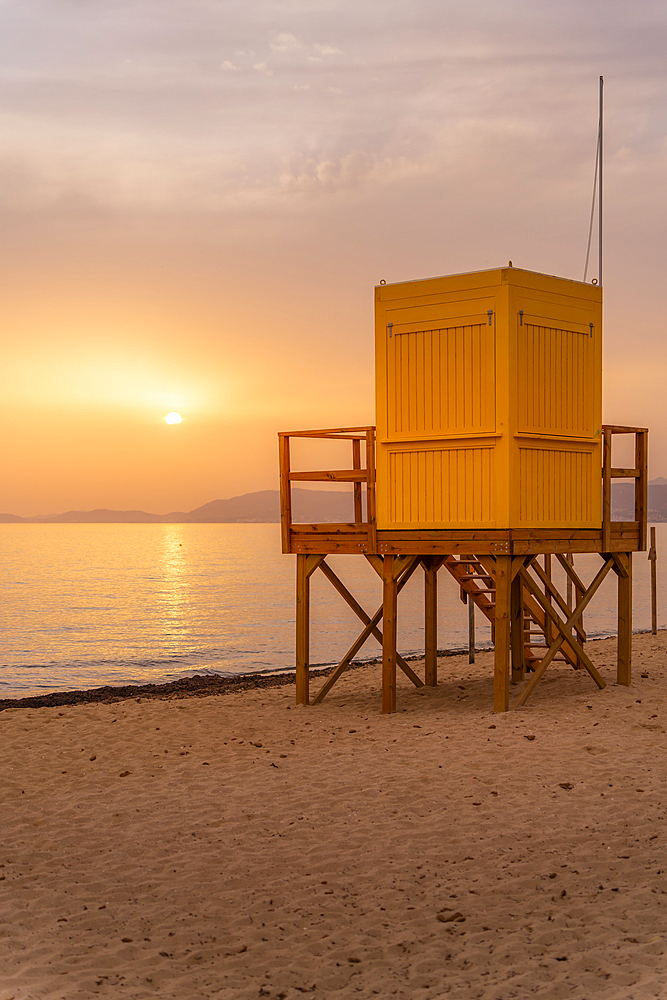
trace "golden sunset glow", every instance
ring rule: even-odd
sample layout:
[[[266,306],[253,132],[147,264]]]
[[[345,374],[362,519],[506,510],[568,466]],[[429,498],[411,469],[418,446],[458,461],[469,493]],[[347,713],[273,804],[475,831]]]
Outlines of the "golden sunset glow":
[[[165,416],[165,422],[168,424],[180,424],[183,418],[178,412],[172,411]]]
[[[3,184],[0,415],[4,427],[0,511],[24,515],[75,509],[189,510],[213,499],[277,487],[276,431],[294,427],[361,425],[374,422],[373,293],[374,285],[506,265],[582,279],[596,150],[598,76],[605,74],[605,421],[650,426],[651,476],[667,475],[665,364],[662,245],[666,224],[665,61],[656,34],[665,27],[660,5],[647,5],[638,19],[630,5],[616,5],[600,19],[589,6],[522,0],[510,7],[482,0],[465,5],[428,1],[418,6],[344,5],[345,17],[333,18],[320,9],[198,5],[195,31],[188,6],[167,1],[158,13],[128,3],[109,33],[105,7],[56,1],[41,7],[38,42],[30,6],[11,0],[0,11],[2,34],[14,40],[4,65]],[[171,412],[185,414],[178,433],[163,433]],[[587,278],[598,277],[595,246]]]

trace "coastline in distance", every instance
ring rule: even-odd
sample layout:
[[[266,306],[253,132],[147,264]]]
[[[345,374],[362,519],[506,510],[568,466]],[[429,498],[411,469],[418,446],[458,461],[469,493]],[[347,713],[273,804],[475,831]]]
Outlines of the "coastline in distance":
[[[137,510],[118,510],[98,509],[90,511],[69,511],[59,514],[24,517],[7,513],[0,513],[0,523],[280,523],[280,503],[278,490],[263,490],[225,499],[217,499],[188,512],[177,511],[161,515]],[[352,494],[346,491],[295,489],[292,490],[294,521],[302,523],[343,523],[352,521]],[[612,488],[612,512],[614,520],[634,520],[634,483],[613,483]],[[648,520],[654,522],[667,522],[667,483],[659,479],[648,484]]]
[[[57,514],[22,517],[12,514],[0,513],[0,523],[242,523],[280,523],[280,499],[278,490],[266,490],[249,493],[226,499],[217,499],[188,512],[175,511],[162,515],[136,510],[125,511],[102,509],[87,511],[69,511]],[[351,491],[311,490],[294,488],[292,492],[294,520],[298,522],[323,522],[330,523],[351,521],[353,517],[353,503]]]

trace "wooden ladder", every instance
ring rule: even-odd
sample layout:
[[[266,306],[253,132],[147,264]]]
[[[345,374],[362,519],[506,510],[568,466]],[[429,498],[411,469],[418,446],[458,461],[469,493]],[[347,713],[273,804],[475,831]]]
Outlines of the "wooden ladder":
[[[469,598],[493,626],[495,621],[495,582],[492,569],[487,562],[486,566],[473,554],[447,556],[443,564],[461,588],[461,598],[465,603]],[[523,598],[524,642],[526,668],[531,672],[536,669],[551,644],[551,628],[544,611],[532,597],[524,591]],[[556,658],[563,660],[576,668],[579,664],[577,658],[564,646]]]
[[[488,570],[475,555],[450,555],[444,560],[444,565],[460,586],[462,602],[466,603],[468,598],[472,600],[475,605],[493,625],[495,618],[495,580]]]
[[[539,665],[549,648],[550,644],[547,638],[546,630],[548,626],[545,622],[545,616],[541,609],[529,610],[524,602],[524,662],[528,671],[534,671]],[[578,662],[561,651],[556,655],[554,659],[570,663],[573,666],[578,667]]]

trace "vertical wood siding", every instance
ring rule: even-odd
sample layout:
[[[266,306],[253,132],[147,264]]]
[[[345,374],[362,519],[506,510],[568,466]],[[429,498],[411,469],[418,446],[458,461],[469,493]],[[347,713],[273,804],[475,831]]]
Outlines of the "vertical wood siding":
[[[592,452],[577,450],[560,450],[535,447],[519,447],[519,458],[520,522],[524,524],[589,524],[593,518],[592,503]]]
[[[518,431],[561,434],[588,435],[593,434],[595,391],[593,367],[594,355],[593,340],[588,335],[570,330],[553,328],[526,323],[518,328]]]
[[[388,395],[389,437],[409,435],[491,431],[495,430],[495,398],[494,379],[495,359],[493,326],[481,324],[408,332],[395,331],[388,343]]]
[[[455,524],[493,524],[495,519],[494,488],[494,459],[492,447],[414,449],[389,452],[388,456],[389,518],[391,525],[405,526]]]

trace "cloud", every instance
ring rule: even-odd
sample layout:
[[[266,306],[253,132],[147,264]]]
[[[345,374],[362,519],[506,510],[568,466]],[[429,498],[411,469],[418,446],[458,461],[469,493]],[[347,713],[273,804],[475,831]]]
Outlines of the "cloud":
[[[271,50],[275,52],[283,52],[301,48],[301,44],[293,34],[287,33],[276,34],[270,43]]]
[[[321,160],[303,159],[288,172],[284,173],[280,179],[281,189],[286,193],[312,196],[344,191],[353,191],[362,189],[371,185],[378,187],[386,185],[407,177],[431,172],[432,164],[415,164],[404,158],[380,158],[366,152],[358,150],[342,156]]]
[[[505,182],[520,189],[522,202],[551,188],[552,196],[589,199],[595,136],[597,61],[608,66],[607,182],[611,193],[616,177],[634,186],[623,198],[641,204],[641,177],[658,177],[663,165],[665,84],[664,53],[665,30],[660,6],[647,1],[640,18],[612,0],[612,16],[601,21],[571,0],[555,8],[544,0],[512,0],[509,12],[486,0],[444,8],[433,0],[411,10],[400,0],[363,5],[341,0],[347,17],[332,20],[317,2],[308,18],[294,9],[292,31],[275,32],[266,11],[232,0],[222,22],[233,58],[219,62],[218,6],[203,0],[186,14],[169,6],[157,39],[151,0],[136,0],[109,34],[98,6],[73,9],[69,0],[53,0],[40,48],[24,41],[8,54],[0,81],[0,141],[4,204],[41,205],[71,197],[109,204],[163,204],[166,211],[180,207],[266,204],[294,193],[361,190],[369,177],[378,186],[425,173],[465,177],[479,171],[489,192]],[[294,102],[293,93],[310,89],[322,100]],[[291,65],[281,54],[299,52],[300,66]],[[26,17],[17,6],[11,14],[19,27]],[[260,58],[257,36],[271,40]],[[261,75],[274,77],[268,90]],[[326,63],[335,54],[335,74]],[[345,94],[344,102],[324,97]]]

